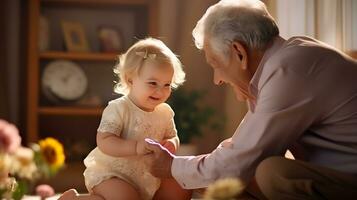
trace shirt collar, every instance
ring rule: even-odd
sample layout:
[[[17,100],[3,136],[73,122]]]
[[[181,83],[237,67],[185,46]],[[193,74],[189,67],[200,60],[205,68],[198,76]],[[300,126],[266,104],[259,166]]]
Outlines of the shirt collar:
[[[264,66],[268,59],[279,49],[280,49],[286,40],[283,38],[279,36],[278,36],[273,39],[273,42],[265,51],[261,61],[260,62],[257,69],[252,78],[250,82],[249,87],[248,89],[250,94],[255,97],[255,100],[248,100],[248,106],[249,110],[254,111],[256,104],[258,93],[258,85],[263,69]]]

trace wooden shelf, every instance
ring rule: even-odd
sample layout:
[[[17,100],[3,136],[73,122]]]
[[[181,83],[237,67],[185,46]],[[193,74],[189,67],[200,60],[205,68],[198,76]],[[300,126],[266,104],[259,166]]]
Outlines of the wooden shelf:
[[[111,91],[113,84],[111,79],[114,79],[112,70],[113,66],[117,60],[117,56],[123,52],[114,53],[94,52],[69,52],[62,50],[64,42],[60,24],[61,20],[77,21],[88,27],[88,42],[99,48],[92,48],[100,50],[100,44],[97,37],[97,29],[100,25],[117,26],[121,28],[128,28],[127,34],[125,39],[132,42],[129,38],[140,38],[149,35],[153,37],[158,37],[158,21],[159,0],[31,0],[26,1],[27,13],[26,17],[28,26],[26,32],[27,49],[26,54],[27,61],[26,78],[26,128],[26,142],[37,142],[39,138],[46,136],[48,132],[53,133],[52,137],[61,137],[61,134],[57,135],[57,132],[71,133],[78,132],[77,127],[70,124],[90,124],[85,128],[87,132],[95,132],[101,115],[104,108],[100,106],[94,107],[87,107],[69,103],[62,106],[47,106],[45,96],[43,96],[41,89],[41,80],[45,66],[51,61],[61,59],[78,62],[83,68],[88,78],[92,94],[97,96],[104,101],[109,100]],[[48,51],[40,52],[38,46],[39,41],[40,21],[41,14],[48,20],[49,27],[48,38],[50,38]],[[99,20],[92,20],[88,23],[87,14]],[[77,136],[71,136],[69,139],[78,140]],[[125,21],[127,16],[128,22]]]
[[[99,107],[95,108],[91,108],[75,107],[40,107],[39,110],[39,114],[42,115],[64,115],[71,116],[69,115],[75,116],[73,115],[80,116],[78,115],[93,116],[100,116],[103,110],[103,108]]]
[[[112,53],[81,53],[71,52],[51,51],[47,51],[49,52],[44,52],[40,53],[40,58],[43,59],[59,59],[78,60],[98,61],[115,61],[117,57],[118,54]]]
[[[90,95],[97,95],[103,102],[108,100],[112,97],[111,92],[113,75],[112,68],[117,60],[117,56],[123,52],[115,53],[93,52],[67,52],[63,50],[64,44],[60,20],[77,21],[87,27],[88,42],[99,50],[100,44],[97,40],[97,29],[100,25],[117,26],[123,29],[128,28],[124,38],[132,43],[131,38],[141,38],[147,35],[158,38],[159,23],[159,0],[29,0],[25,3],[27,8],[26,37],[27,47],[26,56],[27,60],[26,79],[26,122],[25,133],[26,143],[35,142],[44,137],[53,137],[63,141],[63,145],[79,144],[83,141],[95,148],[95,136],[104,107],[100,105],[93,107],[69,103],[61,106],[50,106],[41,89],[41,81],[44,69],[48,62],[60,59],[78,62],[86,73],[91,88]],[[51,180],[50,184],[56,191],[61,192],[74,187],[81,192],[86,192],[82,173],[84,169],[83,163],[68,163],[82,158],[79,154],[68,152],[67,159],[68,167]],[[48,20],[49,28],[49,51],[40,52],[38,47],[40,26],[40,18],[42,14]],[[74,151],[82,147],[75,146]],[[92,17],[87,20],[87,15]]]

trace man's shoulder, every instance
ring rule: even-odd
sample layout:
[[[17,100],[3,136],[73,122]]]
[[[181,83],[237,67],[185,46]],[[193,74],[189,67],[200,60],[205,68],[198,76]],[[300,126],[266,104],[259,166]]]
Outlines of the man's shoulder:
[[[304,37],[294,37],[285,41],[283,45],[278,49],[267,59],[262,67],[261,73],[258,85],[258,88],[262,88],[263,85],[274,77],[283,80],[289,81],[291,78],[291,76],[300,76],[304,77],[307,72],[308,74],[311,64],[315,62],[313,60],[317,58],[310,53],[305,52],[309,51],[316,46],[320,46],[316,42],[316,41],[310,38]]]
[[[265,64],[264,68],[267,73],[273,73],[277,70],[283,70],[289,72],[293,72],[300,75],[305,76],[314,75],[309,73],[312,66],[316,65],[316,63],[329,62],[327,61],[335,57],[339,57],[340,53],[334,48],[322,42],[312,38],[304,36],[300,36],[298,37],[293,37],[287,40],[281,48],[274,54],[269,58]]]
[[[286,41],[282,47],[279,52],[275,53],[269,61],[272,62],[277,62],[286,65],[291,65],[304,63],[308,64],[308,63],[321,57],[325,57],[326,55],[337,56],[341,53],[338,50],[331,46],[316,39],[305,36],[295,36],[297,37],[292,37]]]
[[[312,51],[315,49],[321,48],[321,46],[317,41],[307,37],[293,37],[287,40],[286,40],[282,47],[267,60],[267,64],[275,64],[273,65],[279,64],[279,66],[293,65],[295,63],[299,61],[303,57],[311,57],[311,54],[307,53],[307,51]]]

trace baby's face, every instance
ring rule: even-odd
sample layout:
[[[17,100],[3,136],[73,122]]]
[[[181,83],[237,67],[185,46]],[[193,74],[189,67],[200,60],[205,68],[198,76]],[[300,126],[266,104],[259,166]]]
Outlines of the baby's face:
[[[153,111],[157,105],[161,104],[167,100],[171,93],[171,84],[173,76],[174,71],[171,65],[167,63],[160,63],[153,61],[146,61],[142,67],[138,75],[129,80],[130,84],[130,90],[129,95],[131,99],[137,106],[146,111]]]

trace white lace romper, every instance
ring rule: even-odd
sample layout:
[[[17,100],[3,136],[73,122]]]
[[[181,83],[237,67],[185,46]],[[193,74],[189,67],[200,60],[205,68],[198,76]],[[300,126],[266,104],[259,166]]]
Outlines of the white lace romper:
[[[126,139],[132,139],[136,140],[146,138],[151,138],[160,141],[165,138],[178,137],[173,118],[174,114],[169,105],[165,103],[161,104],[152,112],[145,112],[135,105],[126,95],[110,102],[103,112],[101,121],[98,129],[98,133],[105,132],[113,133],[119,137]],[[88,191],[92,193],[92,188],[103,181],[113,177],[117,177],[128,182],[138,190],[143,199],[151,199],[158,188],[160,184],[160,180],[154,177],[148,172],[147,167],[142,161],[140,156],[122,157],[114,157],[104,154],[98,147],[91,151],[84,161],[86,168],[84,172],[85,182]]]

